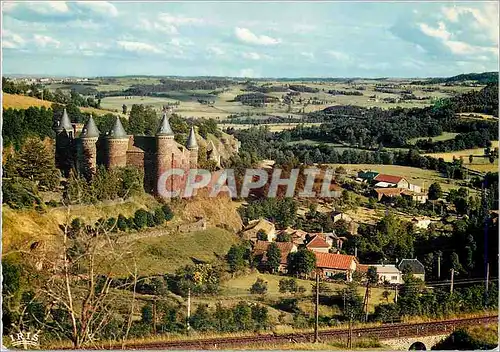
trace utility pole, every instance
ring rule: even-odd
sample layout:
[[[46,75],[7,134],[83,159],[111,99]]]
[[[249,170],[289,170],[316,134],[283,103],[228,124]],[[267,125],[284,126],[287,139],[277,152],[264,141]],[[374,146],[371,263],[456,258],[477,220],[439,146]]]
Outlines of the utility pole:
[[[398,287],[399,286],[395,285],[395,296],[394,300],[396,304],[397,303],[398,295]]]
[[[316,293],[315,312],[315,329],[314,334],[315,332],[314,339],[314,343],[318,343],[319,341],[319,282],[320,284],[319,277],[319,273],[320,272],[316,271]]]
[[[156,299],[154,299],[153,304],[153,333],[156,334],[156,317],[157,319],[156,310]]]
[[[488,293],[489,287],[489,261],[486,266],[486,275],[485,292]]]
[[[352,349],[352,326],[353,314],[351,311],[350,315],[348,329],[348,336],[347,347],[349,350]]]
[[[441,269],[440,266],[441,255],[439,252],[438,257],[438,268],[437,271],[438,269],[437,277],[438,275],[438,280],[440,280]]]
[[[450,293],[451,294],[453,293],[453,289],[454,277],[454,270],[452,267],[451,272],[451,278]]]
[[[190,331],[190,324],[191,306],[191,291],[189,287],[188,290],[187,307],[187,331],[188,335]]]
[[[355,248],[354,255],[357,259],[357,245]]]

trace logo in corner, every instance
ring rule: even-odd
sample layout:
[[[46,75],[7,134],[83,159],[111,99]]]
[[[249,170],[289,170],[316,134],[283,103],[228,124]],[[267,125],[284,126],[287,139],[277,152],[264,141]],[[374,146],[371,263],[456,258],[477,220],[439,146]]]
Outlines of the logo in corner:
[[[39,345],[39,337],[38,333],[33,333],[29,332],[25,333],[21,332],[16,333],[18,334],[13,334],[9,335],[11,339],[11,343],[13,347],[22,346],[25,348],[23,349],[28,349],[28,346],[33,347],[38,347]]]

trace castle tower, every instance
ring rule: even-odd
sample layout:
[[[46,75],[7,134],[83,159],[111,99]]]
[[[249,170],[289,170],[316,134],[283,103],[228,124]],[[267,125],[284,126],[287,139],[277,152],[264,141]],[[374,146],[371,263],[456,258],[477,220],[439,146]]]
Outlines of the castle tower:
[[[196,139],[194,127],[191,127],[191,128],[187,141],[186,146],[189,151],[189,160],[190,168],[197,168],[198,156],[198,145]]]
[[[126,155],[128,147],[129,141],[129,137],[124,129],[119,117],[117,117],[114,125],[107,137],[107,158],[106,163],[108,168],[118,167],[122,167],[126,166],[127,159]]]
[[[73,144],[74,136],[74,130],[67,112],[64,108],[63,114],[60,120],[56,121],[53,129],[56,134],[56,141],[55,162],[57,167],[62,170],[64,176],[67,177],[69,176],[69,172],[74,165],[74,142]]]
[[[81,167],[81,172],[87,176],[90,176],[95,173],[97,165],[97,148],[96,144],[98,140],[100,133],[96,125],[92,116],[92,114],[84,127],[80,136],[81,156],[82,160]]]
[[[164,113],[158,130],[156,136],[156,169],[157,180],[159,180],[162,174],[167,170],[175,167],[178,165],[174,165],[174,158],[173,151],[176,147],[174,139],[174,133],[169,123],[169,119],[166,113]],[[170,188],[174,187],[173,183],[168,187]],[[159,194],[159,190],[157,189],[157,190]]]

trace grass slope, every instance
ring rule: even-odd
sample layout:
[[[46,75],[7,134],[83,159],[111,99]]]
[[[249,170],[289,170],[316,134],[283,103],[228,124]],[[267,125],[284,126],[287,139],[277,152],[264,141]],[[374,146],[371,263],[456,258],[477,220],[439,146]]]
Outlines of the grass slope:
[[[3,95],[3,102],[2,104],[4,109],[12,108],[15,109],[26,109],[32,106],[37,107],[43,107],[49,108],[52,106],[53,102],[27,96],[6,93],[2,93]],[[84,112],[92,113],[98,115],[104,115],[110,113],[110,111],[95,108],[91,107],[81,107],[80,110]]]
[[[279,292],[279,280],[287,277],[283,276],[257,273],[251,273],[253,274],[238,277],[225,282],[222,285],[222,289],[221,296],[226,297],[237,297],[242,299],[246,298],[255,299],[257,295],[251,295],[248,290],[255,281],[260,278],[267,282],[268,288],[266,295],[265,294],[266,299],[279,299],[293,296],[289,294],[284,294]],[[382,297],[382,293],[386,289],[376,288],[372,288],[370,297],[369,306],[370,311],[374,311],[374,305],[387,301]],[[312,286],[315,282],[308,280],[304,280],[298,279],[297,281],[299,286],[303,286],[306,290],[305,295],[312,295]],[[328,294],[333,294],[338,290],[345,288],[346,286],[342,284],[330,283],[326,283],[326,285],[332,292]],[[361,296],[364,296],[366,288],[359,286],[358,291]],[[389,297],[389,302],[392,302],[393,294],[392,291]],[[314,310],[313,304],[312,303],[307,307]]]
[[[137,267],[140,275],[152,275],[157,274],[172,273],[180,267],[189,264],[193,264],[192,258],[204,261],[210,261],[214,259],[218,256],[225,255],[232,244],[236,243],[240,240],[236,235],[226,230],[218,228],[209,228],[204,230],[186,233],[171,232],[163,229],[164,235],[137,240],[130,248],[137,263]]]

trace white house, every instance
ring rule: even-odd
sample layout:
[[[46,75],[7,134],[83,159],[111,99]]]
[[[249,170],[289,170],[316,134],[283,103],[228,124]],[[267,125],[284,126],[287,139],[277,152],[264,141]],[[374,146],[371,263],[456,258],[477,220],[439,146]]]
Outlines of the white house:
[[[376,265],[369,265],[367,266],[372,266],[376,268],[379,281],[380,282],[382,283],[386,281],[392,284],[399,284],[403,283],[402,277],[402,273],[400,271],[395,265],[387,264],[378,264]]]

